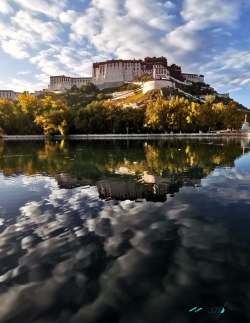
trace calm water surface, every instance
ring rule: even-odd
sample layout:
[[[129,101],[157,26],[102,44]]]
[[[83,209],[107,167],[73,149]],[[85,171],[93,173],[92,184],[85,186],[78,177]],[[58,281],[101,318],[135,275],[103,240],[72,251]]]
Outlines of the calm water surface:
[[[0,142],[0,323],[6,323],[79,323],[143,323],[250,322],[250,140],[196,140],[146,141],[18,141]],[[202,310],[188,312],[195,307]]]

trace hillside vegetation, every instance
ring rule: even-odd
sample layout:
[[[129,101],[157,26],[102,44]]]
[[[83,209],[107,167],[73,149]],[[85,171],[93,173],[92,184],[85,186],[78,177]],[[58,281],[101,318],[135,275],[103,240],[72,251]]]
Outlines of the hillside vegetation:
[[[105,97],[103,91],[98,90],[93,84],[90,83],[79,88],[74,87],[60,94],[51,93],[38,97],[25,93],[19,95],[17,102],[1,99],[0,104],[0,134],[57,134],[105,133],[127,133],[127,127],[130,133],[165,132],[189,132],[206,131],[210,129],[223,129],[230,128],[239,129],[244,119],[245,112],[239,111],[240,105],[231,99],[223,103],[216,98],[208,97],[205,103],[192,102],[183,95],[179,95],[176,89],[154,90],[148,92],[144,95],[138,91],[138,86],[135,87],[135,94],[124,99],[111,101]],[[118,88],[123,91],[134,86],[134,84],[129,84]],[[137,102],[137,107],[123,105]]]

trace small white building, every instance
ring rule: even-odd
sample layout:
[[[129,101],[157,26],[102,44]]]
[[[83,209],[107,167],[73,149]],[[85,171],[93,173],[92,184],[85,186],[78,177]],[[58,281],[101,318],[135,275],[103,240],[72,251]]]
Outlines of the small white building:
[[[153,68],[153,77],[155,80],[157,79],[161,80],[160,79],[170,80],[170,72],[164,67],[160,65],[154,65]]]
[[[214,97],[226,98],[230,98],[229,95],[229,93],[222,94],[216,93],[212,94],[200,95],[199,97],[203,99],[207,99],[205,98],[212,96],[210,97],[216,98]]]
[[[200,82],[204,83],[204,75],[192,74],[182,73],[183,78],[188,82]]]
[[[73,86],[80,87],[81,85],[85,85],[89,82],[92,82],[92,78],[90,77],[70,77],[62,75],[60,76],[51,76],[50,79],[50,83],[48,87],[49,92],[50,91],[54,91],[59,90],[57,91],[62,91],[65,89],[69,89]]]
[[[153,76],[154,80],[146,81],[143,85],[143,91],[142,89],[143,94],[144,94],[151,90],[165,88],[163,87],[168,87],[175,88],[175,82],[170,80],[170,73],[164,66],[158,65],[154,65],[153,68]]]
[[[215,94],[217,97],[224,98],[229,98],[229,93],[227,93],[221,94],[217,93]]]
[[[0,90],[0,99],[6,99],[13,100],[13,101],[17,100],[17,95],[18,97],[19,92],[15,92],[12,90]]]
[[[44,94],[49,90],[45,89],[42,89],[44,90],[38,90],[33,92],[35,93],[30,93],[31,95],[38,96],[42,94]]]

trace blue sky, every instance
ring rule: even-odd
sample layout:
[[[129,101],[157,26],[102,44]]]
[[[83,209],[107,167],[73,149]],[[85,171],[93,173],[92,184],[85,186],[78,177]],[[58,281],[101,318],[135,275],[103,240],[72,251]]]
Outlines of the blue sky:
[[[250,108],[250,39],[248,18],[250,14],[250,0],[173,0],[169,1],[155,0],[10,0],[1,0],[0,17],[0,89],[12,89],[16,91],[32,91],[47,88],[50,75],[91,76],[92,63],[112,58],[133,59],[143,58],[147,56],[166,56],[170,64],[175,63],[182,66],[182,72],[204,74],[206,83],[210,84],[220,93],[230,92],[230,97]]]

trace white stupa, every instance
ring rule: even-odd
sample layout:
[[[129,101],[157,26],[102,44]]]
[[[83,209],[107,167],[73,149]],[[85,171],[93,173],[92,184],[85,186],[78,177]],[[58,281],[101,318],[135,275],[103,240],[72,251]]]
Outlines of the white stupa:
[[[247,122],[247,113],[245,116],[245,120],[242,125],[242,131],[246,132],[250,132],[249,122]]]

